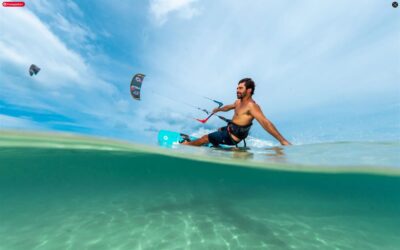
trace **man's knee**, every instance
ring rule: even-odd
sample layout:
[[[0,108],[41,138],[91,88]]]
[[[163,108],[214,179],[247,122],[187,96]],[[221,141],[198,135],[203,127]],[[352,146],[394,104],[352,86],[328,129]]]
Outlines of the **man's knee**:
[[[201,138],[204,143],[208,143],[209,141],[208,135],[205,135],[201,137]]]

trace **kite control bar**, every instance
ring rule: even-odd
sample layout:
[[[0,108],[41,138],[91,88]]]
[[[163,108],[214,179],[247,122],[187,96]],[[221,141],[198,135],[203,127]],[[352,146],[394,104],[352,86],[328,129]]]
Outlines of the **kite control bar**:
[[[209,120],[208,119],[212,117],[215,113],[211,113],[207,118],[203,119],[195,119],[198,121],[204,124],[205,123]],[[223,105],[223,103],[209,98],[207,97],[205,97],[205,98],[210,100],[218,104],[218,108],[222,107]]]

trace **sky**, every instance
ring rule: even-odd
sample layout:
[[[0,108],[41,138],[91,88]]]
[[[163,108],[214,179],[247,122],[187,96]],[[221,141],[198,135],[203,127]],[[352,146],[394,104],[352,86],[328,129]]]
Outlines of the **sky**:
[[[375,0],[337,1],[301,1],[261,0],[248,1],[174,0],[118,1],[28,0],[22,8],[0,7],[0,129],[15,129],[32,131],[60,131],[114,138],[151,144],[156,142],[157,131],[165,129],[187,133],[208,132],[225,124],[215,117],[203,125],[192,118],[204,118],[206,114],[192,107],[199,107],[211,110],[216,105],[204,97],[215,99],[227,104],[234,103],[236,96],[236,85],[243,77],[250,77],[257,83],[254,98],[265,114],[285,137],[296,144],[332,141],[365,140],[400,140],[400,8],[393,8],[390,1]],[[140,102],[135,100],[129,94],[130,81],[135,73],[145,73]],[[263,140],[275,141],[256,123],[250,135]],[[36,76],[29,76],[28,69],[31,64],[35,64],[42,69]]]

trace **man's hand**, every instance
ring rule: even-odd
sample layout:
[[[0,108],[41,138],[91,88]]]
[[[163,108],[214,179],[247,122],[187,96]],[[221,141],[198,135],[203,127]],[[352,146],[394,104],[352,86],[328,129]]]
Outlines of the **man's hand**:
[[[293,145],[291,143],[285,140],[280,142],[282,144],[280,145],[287,146]]]
[[[219,109],[221,108],[216,108],[214,109],[213,109],[212,113],[214,114],[222,110]]]

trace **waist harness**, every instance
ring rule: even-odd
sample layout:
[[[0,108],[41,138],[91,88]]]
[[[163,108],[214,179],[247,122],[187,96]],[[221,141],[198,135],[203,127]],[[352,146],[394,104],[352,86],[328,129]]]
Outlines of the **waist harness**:
[[[227,126],[228,132],[232,134],[241,140],[244,140],[245,148],[246,146],[245,138],[248,136],[252,123],[248,124],[250,125],[242,126],[238,125],[232,122],[229,122]],[[237,143],[239,143],[238,141]]]

